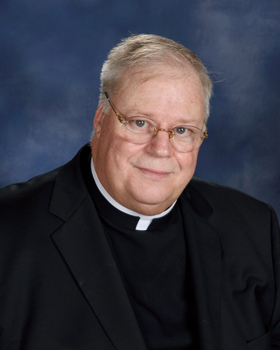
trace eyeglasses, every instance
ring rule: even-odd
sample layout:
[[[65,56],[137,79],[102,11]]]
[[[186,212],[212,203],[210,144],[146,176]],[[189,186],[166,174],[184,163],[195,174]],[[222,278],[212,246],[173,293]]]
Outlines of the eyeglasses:
[[[125,136],[128,142],[135,144],[142,144],[149,143],[157,134],[160,131],[169,132],[169,138],[172,148],[179,152],[185,153],[190,152],[200,147],[203,141],[208,137],[208,133],[206,123],[204,120],[205,130],[203,130],[197,127],[189,125],[182,125],[175,127],[171,130],[168,129],[158,128],[152,120],[147,118],[139,117],[134,117],[124,118],[117,112],[115,107],[108,96],[107,92],[104,92],[105,95],[110,105],[117,117],[120,123],[125,126]]]

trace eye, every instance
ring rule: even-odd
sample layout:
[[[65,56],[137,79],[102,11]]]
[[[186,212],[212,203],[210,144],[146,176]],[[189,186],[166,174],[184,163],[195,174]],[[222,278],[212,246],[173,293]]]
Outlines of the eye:
[[[140,127],[138,128],[142,128],[146,126],[147,126],[147,122],[143,120],[132,120],[132,123],[136,125],[134,126]]]
[[[188,136],[191,132],[192,131],[188,128],[184,127],[176,127],[174,130],[177,135]]]
[[[147,132],[151,127],[151,123],[149,121],[142,119],[137,119],[137,116],[136,118],[132,118],[128,119],[129,126],[132,130],[137,131],[143,131]]]
[[[142,134],[147,134],[145,135],[152,133],[155,127],[152,121],[141,117],[142,116],[134,116],[136,117],[127,118],[127,130],[133,133]]]

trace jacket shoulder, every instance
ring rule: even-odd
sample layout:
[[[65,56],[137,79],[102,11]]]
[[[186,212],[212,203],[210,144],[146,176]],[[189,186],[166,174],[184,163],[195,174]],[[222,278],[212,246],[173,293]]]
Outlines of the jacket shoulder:
[[[71,214],[87,194],[86,187],[83,180],[83,176],[81,168],[81,153],[85,159],[90,151],[89,147],[84,146],[77,154],[74,158],[64,165],[49,172],[35,177],[26,182],[18,183],[7,186],[0,190],[0,220],[2,228],[6,225],[10,230],[10,226],[17,227],[21,225],[29,229],[31,228],[30,223],[33,222],[33,227],[37,225],[43,226],[46,219],[52,217],[57,217],[61,220]],[[60,212],[65,215],[60,216]]]
[[[12,208],[18,207],[23,209],[27,203],[32,203],[36,198],[43,197],[47,197],[43,194],[49,193],[51,194],[54,183],[57,176],[61,168],[58,168],[49,172],[35,177],[25,182],[23,182],[12,184],[0,189],[0,207],[2,211],[5,208]]]
[[[233,216],[234,214],[243,216],[246,215],[256,216],[257,213],[261,213],[271,215],[271,207],[267,204],[239,190],[223,185],[213,182],[201,179],[194,177],[190,182],[186,189],[186,192],[190,192],[192,197],[197,193],[205,199],[212,207],[214,212],[224,213]]]
[[[78,152],[74,158],[67,163],[49,172],[36,176],[25,182],[12,184],[0,189],[0,208],[4,207],[7,205],[15,206],[35,202],[41,198],[46,198],[46,194],[50,194],[47,197],[51,197],[56,181],[61,177],[59,184],[62,187],[67,184],[70,186],[81,180],[81,171],[80,164],[82,156],[86,158],[91,150],[86,145]]]

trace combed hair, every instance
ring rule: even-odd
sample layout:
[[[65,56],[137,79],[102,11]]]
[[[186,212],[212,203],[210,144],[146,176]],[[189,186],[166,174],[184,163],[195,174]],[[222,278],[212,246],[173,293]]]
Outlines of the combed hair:
[[[110,97],[114,96],[118,91],[118,87],[125,72],[130,69],[143,69],[148,72],[152,71],[154,73],[155,69],[160,65],[175,65],[183,69],[188,69],[190,64],[196,71],[200,78],[204,92],[205,114],[206,121],[210,111],[210,100],[212,93],[213,85],[206,68],[198,57],[191,51],[182,45],[170,39],[156,35],[144,34],[139,35],[134,35],[123,40],[110,51],[106,60],[103,65],[101,73],[101,77],[100,96],[99,101],[104,111],[107,112],[109,107],[104,92],[107,92]]]

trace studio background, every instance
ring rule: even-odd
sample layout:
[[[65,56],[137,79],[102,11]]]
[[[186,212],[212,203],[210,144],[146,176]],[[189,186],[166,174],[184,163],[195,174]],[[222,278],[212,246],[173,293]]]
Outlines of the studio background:
[[[200,151],[196,175],[200,177],[236,188],[273,205],[280,219],[280,161],[280,0],[136,0],[0,0],[0,187],[15,182],[23,181],[61,165],[71,159],[82,145],[89,141],[94,113],[98,103],[100,70],[109,50],[123,38],[131,34],[151,33],[165,36],[181,43],[197,54],[212,73],[215,84],[209,123],[209,139],[204,142]]]

